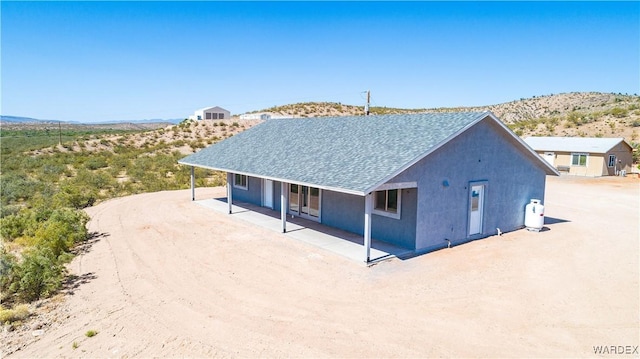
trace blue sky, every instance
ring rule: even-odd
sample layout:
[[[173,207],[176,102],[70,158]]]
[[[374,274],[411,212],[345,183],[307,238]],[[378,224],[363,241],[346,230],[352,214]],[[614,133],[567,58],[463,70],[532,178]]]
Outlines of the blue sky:
[[[1,114],[6,115],[89,122],[95,121],[185,118],[196,109],[217,104],[236,114],[283,104],[311,101],[329,101],[363,106],[366,90],[371,90],[372,105],[411,108],[487,105],[546,94],[579,91],[640,93],[640,2],[347,2],[1,2]]]

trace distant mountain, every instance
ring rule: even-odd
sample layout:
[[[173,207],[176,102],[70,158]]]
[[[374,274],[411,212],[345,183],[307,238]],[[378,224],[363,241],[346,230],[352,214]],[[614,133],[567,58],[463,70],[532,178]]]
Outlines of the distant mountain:
[[[46,123],[57,123],[58,121],[45,120],[41,120],[27,117],[14,116],[0,115],[0,122],[21,123],[43,124]]]
[[[494,105],[468,107],[408,109],[385,107],[371,107],[369,112],[373,115],[434,112],[438,113],[447,112],[491,111],[519,136],[556,136],[623,137],[632,142],[637,141],[640,136],[640,96],[636,95],[594,92],[574,92],[536,96]],[[273,107],[251,113],[265,112],[274,115],[293,117],[314,117],[363,115],[363,107],[329,102],[306,102]]]
[[[46,120],[25,117],[4,115],[0,115],[0,122],[12,124],[56,124],[60,122],[63,124],[82,125],[113,125],[130,124],[134,125],[155,124],[161,123],[168,124],[177,124],[184,119],[148,119],[129,121],[108,121],[92,122],[70,121]]]

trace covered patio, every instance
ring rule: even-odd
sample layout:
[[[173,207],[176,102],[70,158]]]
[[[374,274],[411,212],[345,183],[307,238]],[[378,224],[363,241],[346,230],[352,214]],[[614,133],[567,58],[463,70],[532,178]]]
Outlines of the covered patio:
[[[353,260],[362,262],[364,241],[363,236],[348,232],[299,217],[292,218],[288,216],[287,221],[285,236],[323,249]],[[234,200],[230,210],[233,217],[276,232],[282,232],[282,223],[280,211],[275,211],[268,208]],[[370,258],[367,264],[372,264],[387,259],[408,257],[414,254],[413,250],[397,246],[371,238],[370,249]],[[226,198],[210,198],[212,199],[196,200],[196,204],[209,208],[221,213],[228,214],[230,207]]]

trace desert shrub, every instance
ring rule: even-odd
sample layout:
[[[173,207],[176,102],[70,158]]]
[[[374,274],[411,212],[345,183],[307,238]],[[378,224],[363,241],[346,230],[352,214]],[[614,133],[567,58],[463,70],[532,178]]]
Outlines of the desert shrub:
[[[640,127],[640,120],[634,120],[632,123],[632,127]]]
[[[20,279],[18,271],[19,265],[16,256],[7,252],[4,248],[0,250],[0,301],[5,302],[12,294],[11,289],[13,284],[19,282]]]
[[[109,166],[105,158],[101,157],[92,157],[86,161],[84,165],[89,170],[95,170]]]
[[[25,304],[20,304],[11,309],[6,309],[0,305],[0,324],[5,323],[9,323],[17,321],[21,321],[24,320],[30,316],[29,306]]]
[[[19,281],[12,283],[9,287],[9,291],[16,294],[23,301],[30,302],[51,295],[60,287],[63,278],[64,270],[62,263],[60,263],[49,248],[27,249],[23,254],[23,260],[21,264],[16,267],[18,273]]]
[[[0,218],[5,218],[5,217],[17,214],[22,208],[22,206],[13,204],[15,205],[6,205],[0,206]]]
[[[42,186],[40,182],[32,179],[23,173],[8,173],[10,174],[0,176],[0,196],[2,199],[2,204],[6,204],[21,201],[26,201],[33,197],[37,192],[41,190]]]
[[[33,217],[23,215],[19,214],[14,214],[0,219],[0,237],[4,240],[10,242],[16,239],[24,234],[28,229],[34,225]]]
[[[74,181],[66,181],[60,186],[60,191],[53,196],[53,203],[59,207],[69,207],[77,209],[85,208],[94,205],[98,197],[97,191],[95,189],[77,185],[72,182]]]
[[[608,112],[611,114],[611,115],[617,118],[622,118],[627,116],[628,114],[628,110],[623,108],[617,107],[613,108]]]
[[[38,229],[35,233],[35,238],[39,247],[50,249],[55,258],[59,258],[63,262],[70,258],[60,258],[60,257],[69,252],[78,243],[85,240],[88,235],[86,225],[89,221],[89,217],[85,212],[68,208],[61,208],[52,211],[49,219],[40,225]]]

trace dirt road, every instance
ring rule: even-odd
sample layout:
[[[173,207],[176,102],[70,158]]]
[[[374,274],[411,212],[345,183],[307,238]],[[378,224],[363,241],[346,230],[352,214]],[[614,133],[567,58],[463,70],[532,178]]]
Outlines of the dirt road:
[[[90,230],[101,234],[86,252],[74,259],[71,269],[82,282],[55,311],[57,319],[37,338],[29,336],[30,343],[8,357],[215,357],[453,357],[562,357],[593,356],[594,345],[638,346],[639,342],[639,242],[640,188],[639,181],[619,178],[587,179],[565,177],[548,179],[546,209],[549,230],[537,233],[520,230],[406,260],[394,259],[369,267],[191,203],[189,191],[152,193],[111,200],[88,210],[91,216]],[[197,189],[197,199],[224,194],[224,189]],[[99,333],[90,339],[84,335],[90,329]]]

